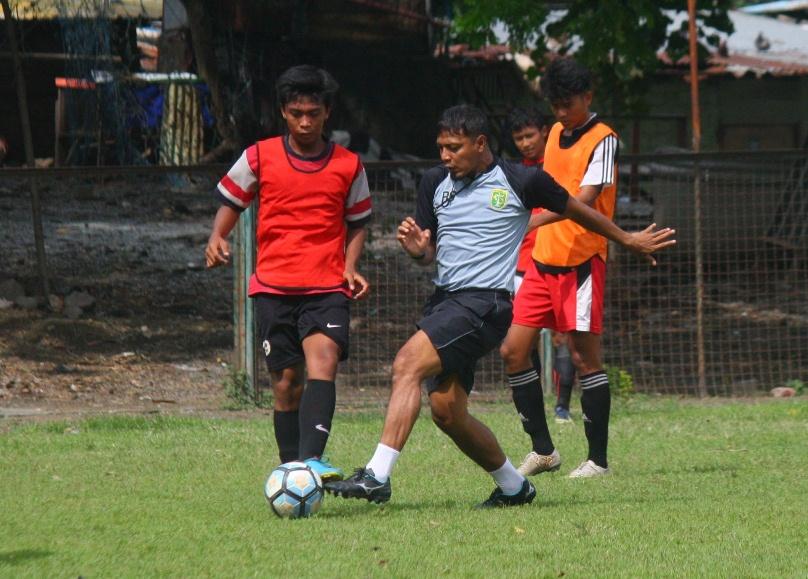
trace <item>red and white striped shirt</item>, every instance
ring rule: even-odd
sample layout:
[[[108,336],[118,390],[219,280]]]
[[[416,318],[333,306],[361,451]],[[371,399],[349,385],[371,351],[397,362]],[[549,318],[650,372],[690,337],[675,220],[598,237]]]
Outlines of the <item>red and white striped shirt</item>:
[[[224,177],[218,182],[218,190],[223,201],[237,211],[243,211],[248,207],[255,197],[258,191],[258,162],[257,145],[254,144],[246,149]],[[346,200],[346,220],[349,226],[362,226],[371,215],[371,204],[368,180],[363,166],[354,180]],[[314,159],[308,159],[299,156],[287,148],[287,152],[297,168],[308,171],[317,170],[322,164],[323,159],[328,160],[328,146],[324,153]]]
[[[245,211],[260,193],[261,201],[258,217],[258,258],[256,274],[251,277],[248,294],[265,293],[297,295],[347,290],[341,287],[344,245],[337,241],[345,237],[345,228],[360,228],[369,220],[371,213],[371,200],[365,169],[355,155],[330,142],[321,155],[311,158],[302,157],[293,152],[285,139],[276,138],[248,147],[218,184],[218,192],[222,202],[237,211]],[[334,174],[334,162],[341,168]],[[344,225],[336,226],[342,220]]]

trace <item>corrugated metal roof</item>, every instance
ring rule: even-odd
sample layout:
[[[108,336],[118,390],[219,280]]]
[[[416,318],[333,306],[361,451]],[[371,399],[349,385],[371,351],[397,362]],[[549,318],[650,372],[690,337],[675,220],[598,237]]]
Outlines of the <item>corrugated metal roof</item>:
[[[710,28],[705,29],[705,33],[718,35],[722,42],[722,49],[711,56],[707,74],[729,74],[740,77],[749,74],[757,76],[770,75],[777,76],[808,75],[808,25],[784,21],[769,17],[733,10],[728,13],[735,30],[729,35]],[[671,20],[669,32],[679,30],[688,17],[687,11],[665,11]],[[490,60],[492,55],[496,58],[502,58],[501,51],[488,50],[477,53],[460,50],[457,56],[474,57]],[[498,39],[506,46],[508,38],[507,30],[499,23],[493,29]],[[686,65],[689,59],[685,58],[677,63],[672,63],[663,50],[659,58],[668,65]],[[563,16],[564,10],[553,10],[550,15],[549,20],[557,20]],[[797,2],[782,2],[777,4],[808,5],[808,0]],[[574,39],[572,53],[577,50],[580,39]],[[547,47],[552,52],[555,47],[551,38]]]
[[[70,18],[79,17],[84,18],[105,15],[111,18],[138,18],[161,19],[163,11],[163,0],[10,0],[10,6],[16,19],[23,20],[50,20],[60,18]],[[5,16],[0,10],[0,20]]]
[[[765,2],[747,6],[740,8],[741,11],[754,14],[776,14],[804,10],[808,10],[808,0],[777,0],[779,1]]]
[[[734,10],[728,13],[734,27],[734,32],[729,35],[708,30],[707,33],[716,32],[721,39],[722,50],[710,57],[711,66],[706,72],[710,74],[731,74],[738,77],[750,74],[757,76],[769,75],[778,76],[808,75],[808,26]],[[672,29],[677,29],[687,18],[687,13],[679,12],[673,16]],[[686,58],[678,64],[687,63]]]
[[[808,76],[808,61],[801,64],[771,60],[758,57],[742,55],[730,55],[726,57],[716,55],[710,58],[710,66],[705,72],[712,75],[725,73],[740,77],[750,74],[759,77],[766,75],[777,76]]]
[[[741,55],[752,58],[757,57],[768,61],[781,62],[785,65],[808,65],[808,27],[798,24],[783,21],[768,17],[749,14],[738,11],[731,11],[730,16],[735,27],[734,33],[727,38],[727,46],[730,55]]]

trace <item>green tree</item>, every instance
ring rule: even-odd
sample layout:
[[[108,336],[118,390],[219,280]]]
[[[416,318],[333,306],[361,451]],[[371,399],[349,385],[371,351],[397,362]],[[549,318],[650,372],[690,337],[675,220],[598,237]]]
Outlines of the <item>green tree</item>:
[[[570,0],[566,2],[543,2],[535,0],[454,0],[454,33],[456,39],[476,46],[495,41],[493,26],[499,22],[508,32],[513,50],[524,50],[532,46],[531,56],[540,68],[549,56],[548,42],[558,54],[574,54],[577,59],[588,66],[596,76],[601,94],[610,96],[602,103],[613,108],[612,113],[641,113],[645,108],[644,97],[662,63],[658,54],[664,50],[674,63],[688,52],[687,18],[683,18],[681,26],[669,29],[678,11],[686,11],[687,6],[685,0]],[[717,50],[720,39],[718,32],[732,33],[733,28],[727,12],[737,3],[732,0],[702,0],[698,5],[698,22],[700,61],[706,59],[708,52]],[[564,13],[550,12],[550,5],[563,8]],[[534,70],[528,74],[536,75],[540,71]]]

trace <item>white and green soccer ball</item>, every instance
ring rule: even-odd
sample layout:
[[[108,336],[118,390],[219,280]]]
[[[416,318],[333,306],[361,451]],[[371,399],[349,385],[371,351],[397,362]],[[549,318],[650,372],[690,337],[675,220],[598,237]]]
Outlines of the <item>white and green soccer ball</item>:
[[[311,516],[317,513],[321,507],[324,495],[322,482],[318,474],[302,462],[290,462],[278,466],[269,476],[265,484],[264,490],[265,496],[273,512],[281,518],[303,518]]]

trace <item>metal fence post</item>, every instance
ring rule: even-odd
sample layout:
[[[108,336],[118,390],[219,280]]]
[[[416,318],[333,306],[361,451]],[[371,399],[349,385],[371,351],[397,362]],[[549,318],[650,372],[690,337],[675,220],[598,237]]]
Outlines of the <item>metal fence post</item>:
[[[235,366],[237,371],[243,372],[246,378],[246,387],[253,395],[254,400],[258,401],[260,395],[258,386],[256,357],[255,353],[256,337],[253,303],[247,296],[249,280],[254,270],[255,258],[255,209],[251,207],[240,215],[234,234],[233,277],[234,328]]]
[[[702,233],[702,216],[699,157],[697,155],[694,160],[693,174],[694,184],[694,202],[693,213],[695,233],[695,248],[696,322],[697,334],[696,338],[697,362],[697,384],[699,396],[703,397],[707,396],[706,377],[706,362],[704,328],[704,279]],[[689,42],[691,105],[691,112],[693,136],[693,152],[700,153],[701,129],[699,94],[698,59],[696,23],[697,0],[688,0],[689,26]]]
[[[540,341],[542,350],[543,392],[546,396],[553,393],[553,374],[554,352],[552,337],[552,332],[546,328],[541,330],[540,337]]]

